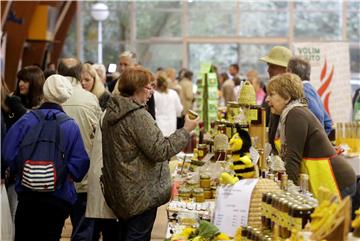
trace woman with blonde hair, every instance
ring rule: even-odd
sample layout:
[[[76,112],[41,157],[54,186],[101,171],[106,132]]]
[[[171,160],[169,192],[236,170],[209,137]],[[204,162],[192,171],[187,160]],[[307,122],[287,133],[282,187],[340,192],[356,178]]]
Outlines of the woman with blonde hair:
[[[177,127],[177,117],[180,117],[183,109],[183,106],[177,93],[173,90],[168,88],[168,84],[167,80],[163,75],[159,75],[156,81],[156,90],[154,94],[155,102],[155,110],[156,122],[162,132],[164,136],[168,136],[176,131]]]
[[[247,78],[253,86],[255,90],[256,96],[256,101],[257,105],[262,105],[265,100],[266,94],[266,93],[263,88],[263,84],[260,79],[257,72],[255,70],[251,70],[247,72]]]
[[[346,196],[352,196],[355,192],[356,179],[355,172],[346,160],[340,155],[338,155],[328,138],[323,128],[318,120],[308,108],[304,96],[303,84],[301,80],[297,75],[289,73],[285,73],[276,76],[271,79],[268,85],[268,95],[266,99],[273,114],[280,115],[280,123],[279,121],[281,148],[280,154],[285,164],[285,168],[289,178],[296,184],[299,184],[299,177],[301,173],[305,173],[309,175],[309,182],[312,193],[317,197],[318,195],[318,188],[322,186],[337,194],[342,198]]]
[[[104,85],[93,66],[87,63],[86,62],[83,66],[81,76],[81,84],[83,88],[84,89],[92,93],[98,98],[100,107],[104,110],[111,96],[110,92],[107,91]]]
[[[166,67],[165,72],[168,82],[168,88],[175,90],[179,96],[179,97],[183,94],[181,93],[182,91],[181,86],[179,85],[176,79],[176,74],[177,76],[176,70],[173,68],[167,68]]]

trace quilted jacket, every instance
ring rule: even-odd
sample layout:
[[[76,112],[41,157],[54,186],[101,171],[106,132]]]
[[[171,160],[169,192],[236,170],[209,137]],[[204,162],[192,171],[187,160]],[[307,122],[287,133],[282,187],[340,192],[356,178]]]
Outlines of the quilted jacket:
[[[180,129],[168,137],[164,137],[152,117],[144,107],[129,98],[118,95],[114,95],[110,101],[103,120],[102,132],[103,158],[103,174],[101,178],[104,188],[104,196],[107,203],[117,217],[125,220],[136,215],[140,214],[149,209],[160,206],[169,200],[171,193],[171,181],[168,160],[183,149],[187,145],[189,138],[189,133],[184,129]]]

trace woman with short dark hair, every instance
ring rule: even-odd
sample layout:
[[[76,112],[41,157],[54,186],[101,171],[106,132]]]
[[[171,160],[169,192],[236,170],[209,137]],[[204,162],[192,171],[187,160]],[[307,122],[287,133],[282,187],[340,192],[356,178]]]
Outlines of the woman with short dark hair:
[[[183,149],[188,143],[191,131],[196,127],[198,119],[191,120],[186,116],[184,128],[177,130],[168,137],[164,137],[153,118],[145,108],[145,104],[154,92],[155,80],[151,72],[141,67],[129,67],[123,71],[118,82],[118,89],[121,94],[112,97],[105,114],[102,127],[103,155],[103,175],[101,179],[104,187],[104,196],[107,203],[119,220],[121,229],[122,240],[150,240],[152,230],[158,207],[169,201],[171,193],[171,181],[168,160]]]

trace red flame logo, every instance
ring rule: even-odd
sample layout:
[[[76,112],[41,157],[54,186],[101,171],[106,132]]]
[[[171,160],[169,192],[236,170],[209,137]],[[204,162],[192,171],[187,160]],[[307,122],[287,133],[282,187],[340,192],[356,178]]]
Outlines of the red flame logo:
[[[326,78],[327,72],[327,61],[325,57],[325,62],[321,71],[320,78],[321,83],[322,83],[320,87],[317,91],[319,95],[323,101],[324,107],[330,117],[331,115],[329,109],[329,100],[331,93],[331,91],[327,91],[332,81],[333,76],[334,72],[334,66],[332,66],[330,73]],[[324,94],[324,98],[323,96]]]

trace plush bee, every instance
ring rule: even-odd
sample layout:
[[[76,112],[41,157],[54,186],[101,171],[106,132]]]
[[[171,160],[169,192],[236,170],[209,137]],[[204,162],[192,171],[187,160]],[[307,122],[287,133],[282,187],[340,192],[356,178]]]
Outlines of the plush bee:
[[[251,139],[247,131],[239,129],[237,133],[232,137],[229,143],[230,148],[232,152],[232,163],[231,167],[234,171],[236,176],[240,179],[247,178],[251,178],[255,177],[255,168],[250,157],[249,151],[251,146]]]

